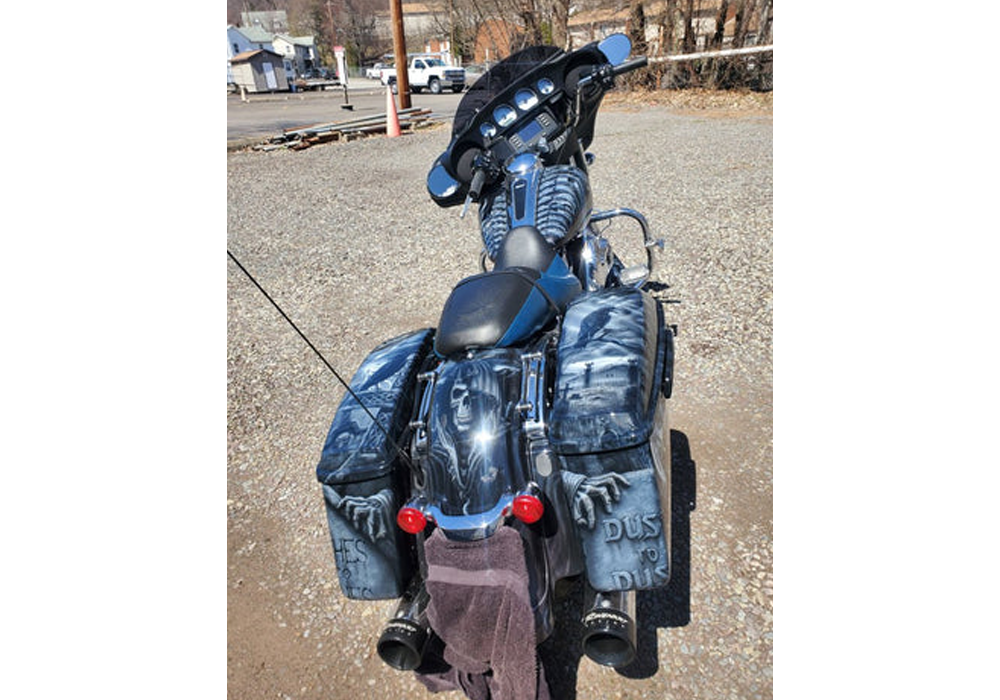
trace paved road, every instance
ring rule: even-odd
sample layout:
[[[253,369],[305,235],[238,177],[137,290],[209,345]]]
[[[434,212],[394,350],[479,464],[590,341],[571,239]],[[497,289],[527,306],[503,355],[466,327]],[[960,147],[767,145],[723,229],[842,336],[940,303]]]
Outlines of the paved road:
[[[265,137],[279,134],[285,129],[320,123],[332,122],[386,113],[386,91],[378,82],[364,79],[352,79],[346,94],[341,88],[309,92],[248,95],[245,102],[238,93],[227,95],[227,141],[234,142],[250,138]],[[448,92],[437,95],[426,93],[411,95],[411,106],[429,109],[441,119],[451,119],[462,96]]]
[[[656,234],[668,240],[658,277],[680,303],[667,307],[679,330],[671,425],[691,456],[676,474],[683,498],[695,507],[676,523],[674,580],[665,592],[639,596],[640,659],[622,675],[580,657],[577,601],[571,594],[562,605],[556,634],[545,648],[546,672],[558,700],[656,699],[763,700],[772,697],[772,424],[771,420],[772,124],[769,118],[676,113],[656,107],[626,111],[604,110],[598,120],[592,174],[595,207],[629,206],[645,213]],[[236,267],[227,261],[228,285],[228,527],[228,697],[321,700],[340,698],[433,698],[411,676],[388,668],[375,653],[375,643],[393,603],[349,601],[340,594],[315,465],[343,391],[329,372]],[[350,376],[368,352],[382,340],[435,323],[454,282],[476,272],[480,243],[472,214],[463,219],[430,203],[423,184],[427,168],[448,143],[448,129],[431,129],[392,139],[382,136],[297,150],[228,153],[228,246],[339,371]]]

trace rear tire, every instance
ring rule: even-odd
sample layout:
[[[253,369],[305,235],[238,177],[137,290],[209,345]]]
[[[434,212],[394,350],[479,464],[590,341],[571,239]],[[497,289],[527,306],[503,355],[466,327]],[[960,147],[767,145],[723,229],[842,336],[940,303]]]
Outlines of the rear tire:
[[[429,83],[429,91],[433,94],[440,94],[442,90],[440,81],[436,78],[432,78]]]
[[[462,92],[464,88],[464,84],[463,86],[453,86],[452,88],[453,92],[457,94]]]
[[[398,94],[398,85],[395,81],[390,84],[391,93],[395,95]]]

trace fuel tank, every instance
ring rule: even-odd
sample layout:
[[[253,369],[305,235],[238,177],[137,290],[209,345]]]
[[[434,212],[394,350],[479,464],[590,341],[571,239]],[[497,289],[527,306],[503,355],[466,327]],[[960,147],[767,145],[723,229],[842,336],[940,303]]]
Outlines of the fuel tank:
[[[555,246],[561,246],[583,228],[592,208],[592,195],[588,177],[584,171],[569,165],[555,165],[539,170],[537,177],[532,179],[532,186],[524,188],[525,202],[519,202],[519,192],[515,189],[512,193],[501,187],[492,196],[485,198],[479,214],[482,235],[487,254],[491,260],[495,260],[509,231],[520,225],[531,225],[537,227],[545,239]]]

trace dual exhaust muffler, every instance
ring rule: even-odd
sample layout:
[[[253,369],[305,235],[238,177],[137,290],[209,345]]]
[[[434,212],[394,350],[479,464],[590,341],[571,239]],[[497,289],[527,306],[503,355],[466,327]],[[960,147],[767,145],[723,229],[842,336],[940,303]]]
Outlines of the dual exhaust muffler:
[[[386,625],[377,643],[377,651],[381,659],[390,666],[401,671],[411,671],[421,665],[430,635],[426,612],[429,596],[422,580],[414,579],[402,597],[393,616]]]
[[[583,627],[582,646],[584,653],[596,663],[617,668],[628,665],[636,657],[636,606],[635,591],[596,592],[587,586],[587,603],[582,620]],[[422,580],[414,580],[398,603],[395,613],[386,625],[377,643],[378,654],[386,664],[399,671],[411,671],[420,666],[431,634],[426,613],[429,596]]]
[[[627,665],[633,661],[636,655],[636,599],[634,590],[606,592],[596,591],[587,586],[587,610],[582,619],[584,629],[582,641],[583,651],[590,659],[599,664],[619,668]]]

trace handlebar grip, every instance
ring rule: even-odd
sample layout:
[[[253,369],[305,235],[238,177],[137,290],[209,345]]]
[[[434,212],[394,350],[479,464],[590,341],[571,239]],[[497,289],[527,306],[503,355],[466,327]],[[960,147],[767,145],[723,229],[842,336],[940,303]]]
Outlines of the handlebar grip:
[[[486,173],[484,169],[476,169],[469,190],[469,197],[474,201],[478,202],[486,177]]]
[[[646,66],[648,64],[648,60],[646,56],[642,56],[631,61],[628,61],[613,68],[613,75],[617,76]]]

